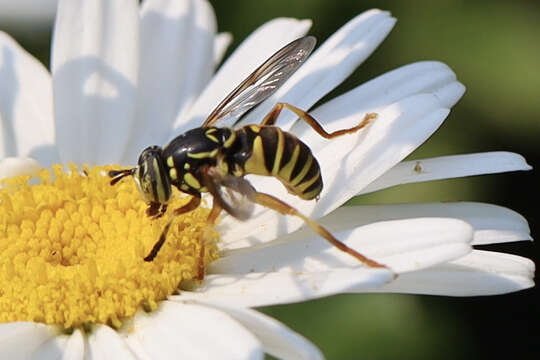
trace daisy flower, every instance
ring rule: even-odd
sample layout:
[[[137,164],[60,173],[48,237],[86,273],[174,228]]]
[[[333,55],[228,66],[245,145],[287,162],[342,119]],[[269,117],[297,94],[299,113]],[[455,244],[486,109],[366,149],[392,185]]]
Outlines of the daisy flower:
[[[250,178],[256,188],[277,196],[328,227],[343,242],[393,269],[369,268],[303,228],[303,222],[257,206],[250,221],[240,222],[226,215],[214,230],[205,223],[209,211],[205,205],[177,220],[159,256],[151,263],[142,259],[162,230],[168,215],[151,222],[132,181],[123,181],[113,188],[104,172],[113,166],[130,166],[145,146],[164,143],[182,131],[199,126],[221,99],[276,50],[308,32],[311,21],[282,18],[264,24],[248,37],[214,74],[231,36],[217,33],[213,9],[204,1],[136,0],[60,0],[57,12],[50,73],[6,34],[0,34],[0,178],[4,178],[0,192],[0,350],[4,358],[75,359],[263,358],[265,352],[284,359],[315,359],[323,357],[313,344],[273,319],[254,311],[252,307],[301,301],[340,293],[393,292],[463,296],[501,294],[531,287],[534,267],[530,260],[513,255],[474,250],[471,245],[530,239],[527,223],[519,214],[501,207],[477,203],[413,204],[339,207],[353,196],[405,183],[518,170],[530,168],[518,154],[499,152],[451,156],[413,161],[402,161],[436,130],[465,91],[450,68],[440,62],[420,62],[398,68],[317,107],[311,107],[346,78],[372,53],[396,23],[387,11],[370,10],[352,19],[316,49],[304,65],[275,93],[241,120],[240,124],[258,123],[277,101],[288,102],[311,113],[328,131],[355,126],[366,113],[378,113],[377,119],[357,135],[326,141],[292,114],[283,112],[278,121],[280,127],[297,135],[310,146],[322,167],[325,186],[319,201],[303,201],[289,195],[274,178]],[[208,273],[202,283],[195,280],[201,254]],[[189,199],[177,193],[170,208],[179,207]],[[210,239],[205,250],[201,253],[201,243]]]

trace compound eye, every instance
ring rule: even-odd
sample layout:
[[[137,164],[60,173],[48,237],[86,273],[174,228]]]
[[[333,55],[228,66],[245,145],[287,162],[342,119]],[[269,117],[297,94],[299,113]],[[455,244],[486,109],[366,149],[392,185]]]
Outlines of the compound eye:
[[[143,178],[141,180],[141,188],[144,193],[148,195],[152,194],[153,191],[151,190],[153,189],[152,184],[152,180],[150,174],[145,174]]]
[[[146,164],[142,164],[141,166],[138,166],[136,172],[135,170],[134,179],[138,189],[145,201],[146,202],[153,202],[156,200],[154,194],[152,183],[152,179],[151,175],[147,170]]]
[[[152,146],[145,149],[141,154],[139,158],[138,165],[135,171],[134,176],[138,187],[144,199],[148,203],[156,202],[164,204],[168,201],[171,195],[171,186],[162,155],[162,151],[160,147],[156,146]]]

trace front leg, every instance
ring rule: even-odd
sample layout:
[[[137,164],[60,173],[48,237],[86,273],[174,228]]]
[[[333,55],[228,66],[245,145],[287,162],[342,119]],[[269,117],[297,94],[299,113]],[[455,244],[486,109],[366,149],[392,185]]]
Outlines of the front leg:
[[[161,203],[157,202],[151,202],[148,206],[146,213],[147,216],[153,218],[158,214],[161,206]]]
[[[147,216],[153,218],[151,219],[156,219],[161,217],[166,213],[168,205],[164,203],[164,204],[157,202],[151,202],[148,207],[146,211]]]
[[[143,260],[148,262],[153,261],[156,256],[163,245],[166,239],[167,234],[172,223],[175,217],[173,216],[169,221],[162,232],[159,239],[155,244],[150,252]],[[191,211],[196,209],[200,204],[201,200],[201,196],[201,194],[193,195],[188,203],[179,208],[174,210],[174,215],[177,216]]]

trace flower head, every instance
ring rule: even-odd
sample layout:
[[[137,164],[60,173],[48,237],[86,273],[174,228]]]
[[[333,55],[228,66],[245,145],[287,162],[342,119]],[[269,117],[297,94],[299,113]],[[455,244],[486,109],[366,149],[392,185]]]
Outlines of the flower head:
[[[0,193],[0,207],[4,226],[0,262],[3,271],[0,275],[2,294],[0,305],[0,322],[32,321],[59,326],[65,330],[100,323],[119,328],[123,320],[132,317],[140,307],[155,311],[158,303],[177,290],[179,285],[197,278],[199,261],[206,263],[216,258],[216,249],[206,224],[208,210],[202,207],[182,216],[170,232],[167,244],[154,262],[143,261],[146,250],[152,246],[166,225],[166,216],[153,221],[145,215],[146,206],[132,183],[112,188],[103,168],[95,167],[80,172],[74,165],[67,174],[58,166],[54,166],[54,175],[45,170],[40,171],[39,184],[28,185],[28,176],[20,176],[6,180]],[[178,208],[188,201],[177,195],[170,205]],[[208,244],[203,251],[203,259],[199,259],[203,237]]]
[[[212,76],[230,38],[216,34],[214,14],[207,1],[144,1],[140,8],[136,0],[59,1],[50,74],[7,35],[0,34],[0,91],[4,96],[0,106],[2,119],[0,177],[7,179],[0,192],[0,238],[2,281],[0,296],[0,352],[10,357],[76,355],[91,358],[112,357],[141,358],[205,357],[260,358],[264,351],[282,358],[321,358],[320,352],[311,343],[274,320],[250,309],[255,306],[293,302],[345,292],[401,292],[466,296],[510,292],[532,286],[533,263],[521,257],[473,250],[470,245],[530,239],[525,219],[512,211],[496,206],[472,203],[444,204],[411,204],[339,208],[353,196],[403,183],[530,168],[519,155],[507,153],[470,154],[408,162],[402,160],[436,130],[465,90],[448,66],[434,61],[408,65],[383,75],[309,111],[329,131],[352,127],[367,113],[378,113],[377,119],[357,136],[345,136],[336,141],[326,141],[293,114],[283,113],[277,122],[283,130],[292,132],[308,144],[321,165],[325,187],[318,202],[293,197],[272,177],[251,179],[255,187],[280,198],[319,221],[346,244],[393,269],[368,268],[302,227],[303,221],[257,207],[250,221],[242,222],[224,216],[218,226],[217,250],[210,246],[201,254],[201,244],[208,236],[205,207],[175,221],[165,250],[153,264],[142,262],[142,256],[160,232],[167,220],[149,221],[132,182],[124,182],[118,189],[109,185],[102,164],[132,164],[142,149],[151,144],[162,144],[182,131],[199,126],[221,99],[276,50],[307,32],[311,22],[279,18],[258,28]],[[331,36],[279,90],[248,114],[238,124],[257,124],[279,100],[307,110],[348,76],[378,46],[396,22],[387,12],[373,10],[360,14]],[[202,283],[192,283],[200,259],[208,270]],[[55,166],[52,179],[44,168],[57,164],[77,163],[65,172]],[[42,179],[29,187],[28,174]],[[177,194],[174,199],[179,207],[187,199]]]

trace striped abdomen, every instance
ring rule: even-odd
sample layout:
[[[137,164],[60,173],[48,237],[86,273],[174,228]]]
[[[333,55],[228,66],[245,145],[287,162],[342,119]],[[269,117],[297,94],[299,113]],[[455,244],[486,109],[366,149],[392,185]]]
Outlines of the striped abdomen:
[[[268,176],[272,176],[280,180],[291,193],[307,200],[315,198],[320,194],[323,186],[319,165],[308,146],[301,141],[297,137],[274,126],[266,126],[248,125],[236,131],[235,148],[231,154],[232,162],[239,165],[244,173]]]

